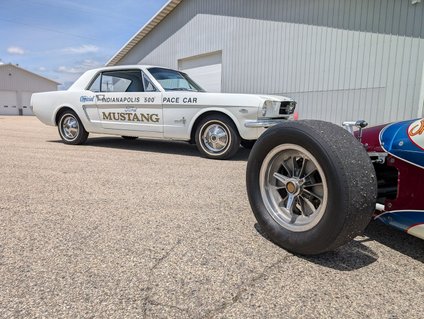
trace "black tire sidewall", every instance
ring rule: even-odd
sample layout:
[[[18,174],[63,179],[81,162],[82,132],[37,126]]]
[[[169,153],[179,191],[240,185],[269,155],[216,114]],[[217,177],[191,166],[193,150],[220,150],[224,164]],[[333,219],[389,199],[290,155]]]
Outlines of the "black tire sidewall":
[[[247,186],[250,203],[253,209],[255,216],[259,223],[276,243],[291,251],[295,251],[302,254],[320,253],[327,250],[337,238],[343,228],[345,221],[345,215],[340,213],[348,208],[349,196],[348,192],[342,190],[345,188],[346,180],[343,172],[334,163],[334,158],[327,151],[330,147],[315,137],[312,132],[308,133],[307,129],[300,130],[289,127],[285,128],[284,134],[281,134],[277,126],[265,132],[263,138],[266,139],[266,143],[257,142],[251,152],[247,169]],[[327,204],[324,214],[316,226],[309,230],[301,232],[296,232],[288,230],[277,223],[268,212],[263,202],[259,185],[259,177],[262,164],[264,159],[271,150],[280,144],[296,144],[306,149],[313,155],[320,165],[326,178],[328,195]]]

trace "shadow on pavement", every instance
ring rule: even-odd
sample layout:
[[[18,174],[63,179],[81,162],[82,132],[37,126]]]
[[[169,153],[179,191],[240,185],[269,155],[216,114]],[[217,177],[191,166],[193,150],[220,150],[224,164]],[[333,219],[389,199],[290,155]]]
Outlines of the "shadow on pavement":
[[[322,266],[341,271],[350,271],[360,269],[374,263],[378,258],[377,254],[371,249],[363,244],[362,242],[356,241],[351,241],[351,242],[341,247],[335,251],[326,253],[316,256],[308,256],[296,255],[297,257]],[[266,239],[270,240],[268,236],[263,232],[258,223],[254,226],[258,233]]]
[[[414,259],[424,263],[424,240],[415,237],[386,225],[379,221],[372,221],[368,226],[365,231],[365,235],[367,236],[372,240],[380,243],[388,247]]]
[[[378,255],[370,248],[362,243],[370,241],[375,241],[399,252],[421,262],[424,262],[424,241],[420,239],[397,230],[383,224],[377,221],[373,221],[367,227],[364,234],[367,238],[360,240],[357,239],[350,242],[334,251],[325,253],[317,256],[305,256],[297,255],[298,257],[319,265],[341,271],[350,271],[360,269],[373,263],[378,260]],[[255,224],[255,228],[261,236],[270,241],[268,236],[264,233],[258,224]]]
[[[306,260],[325,267],[341,271],[348,271],[357,270],[367,266],[373,263],[378,260],[378,255],[370,248],[365,245],[360,241],[354,240],[339,248],[334,251],[325,253],[317,256],[297,256]]]
[[[121,138],[111,137],[96,137],[88,139],[85,145],[97,147],[121,149],[125,150],[138,151],[157,153],[171,154],[189,156],[201,157],[201,156],[195,145],[184,142],[140,139],[134,140],[125,140]],[[247,161],[250,151],[241,147],[234,157],[229,160],[233,161]],[[62,140],[51,140],[47,142],[58,143],[62,143]]]

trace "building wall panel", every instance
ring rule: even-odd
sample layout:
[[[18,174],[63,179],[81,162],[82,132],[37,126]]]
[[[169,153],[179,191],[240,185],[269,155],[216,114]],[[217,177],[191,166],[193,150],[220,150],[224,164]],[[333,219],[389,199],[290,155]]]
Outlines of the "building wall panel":
[[[383,0],[379,1],[363,0],[266,0],[262,1],[244,0],[225,1],[185,0],[121,60],[120,64],[137,63],[156,64],[176,68],[178,59],[222,50],[222,92],[261,93],[285,94],[298,99],[301,117],[323,119],[339,123],[347,119],[364,118],[373,124],[421,116],[424,95],[421,91],[423,74],[424,48],[423,4],[412,5],[410,0]]]
[[[5,90],[16,90],[31,91],[35,92],[40,91],[46,91],[57,90],[57,84],[53,82],[26,71],[16,68],[12,66],[5,65],[0,67],[0,89]]]
[[[16,115],[20,114],[27,115],[33,115],[29,107],[29,100],[32,93],[36,92],[53,91],[57,91],[57,84],[54,82],[22,69],[14,67],[13,65],[0,65],[0,115],[8,114],[12,114]],[[16,99],[14,107],[9,106],[8,108],[4,107],[5,103],[10,99],[6,98],[9,96],[12,91]]]

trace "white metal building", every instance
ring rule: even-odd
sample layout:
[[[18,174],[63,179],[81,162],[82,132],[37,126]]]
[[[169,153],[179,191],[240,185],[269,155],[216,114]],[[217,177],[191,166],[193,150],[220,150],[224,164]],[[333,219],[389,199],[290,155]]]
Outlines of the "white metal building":
[[[30,108],[30,100],[33,92],[56,91],[59,83],[36,74],[19,67],[19,66],[11,64],[0,64],[0,115],[32,115]]]
[[[419,117],[423,116],[424,92],[424,3],[418,0],[215,0],[170,0],[156,15],[133,36],[111,59],[106,65],[133,64],[151,64],[183,69],[209,91],[282,94],[296,98],[301,118],[319,118],[339,123],[345,120],[363,118],[374,124],[395,120]]]

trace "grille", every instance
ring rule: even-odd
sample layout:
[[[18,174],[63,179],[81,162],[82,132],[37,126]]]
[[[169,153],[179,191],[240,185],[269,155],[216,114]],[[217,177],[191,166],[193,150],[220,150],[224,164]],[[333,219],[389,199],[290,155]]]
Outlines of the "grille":
[[[285,115],[292,114],[294,111],[296,106],[296,102],[292,101],[283,101],[282,103],[281,101],[279,112],[280,115]]]

